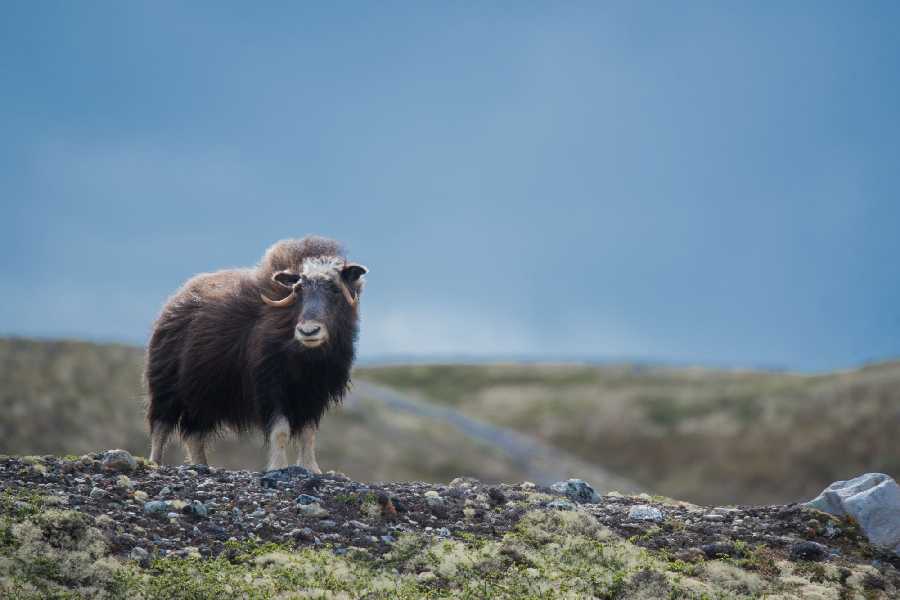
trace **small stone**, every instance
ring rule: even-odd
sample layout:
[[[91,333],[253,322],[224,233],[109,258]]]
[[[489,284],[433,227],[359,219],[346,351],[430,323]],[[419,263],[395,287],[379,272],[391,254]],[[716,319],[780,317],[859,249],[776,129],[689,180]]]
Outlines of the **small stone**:
[[[180,499],[176,499],[169,502],[170,507],[176,510],[182,510],[186,507],[188,503]]]
[[[124,475],[119,475],[116,480],[116,486],[122,489],[133,489],[133,483],[128,476]]]
[[[521,488],[525,490],[531,490],[535,489],[536,485],[532,482],[528,481],[526,481],[521,484]]]
[[[139,490],[136,490],[133,494],[134,499],[139,502],[145,502],[148,498],[149,497],[147,493],[143,491]]]
[[[688,548],[680,551],[675,554],[675,558],[684,562],[690,563],[694,563],[702,561],[708,557],[702,549],[696,548]]]
[[[452,535],[449,529],[445,527],[442,527],[435,530],[435,534],[440,537],[444,538],[448,538]]]
[[[334,529],[337,525],[336,521],[329,519],[324,519],[319,522],[320,527],[324,529]]]
[[[298,511],[302,517],[303,516],[313,518],[323,518],[329,515],[329,511],[325,509],[318,503],[312,503],[310,504],[302,504],[297,506]]]
[[[416,578],[418,583],[428,583],[434,581],[437,577],[433,572],[429,571],[424,571],[418,574],[417,574]]]
[[[351,527],[362,530],[367,530],[371,528],[371,526],[363,522],[356,520],[350,520],[347,524]]]
[[[564,494],[571,500],[578,503],[599,503],[601,498],[591,485],[580,479],[570,479],[568,480],[555,483],[550,486],[553,491]]]
[[[183,513],[198,518],[204,518],[208,517],[208,508],[200,501],[195,500],[181,509]]]
[[[700,548],[708,559],[714,559],[726,557],[737,557],[738,553],[734,544],[727,542],[713,542],[702,546]]]
[[[267,471],[260,478],[260,485],[265,488],[274,488],[290,486],[293,481],[307,478],[313,476],[313,473],[304,467],[296,466],[291,466],[286,468]]]
[[[115,520],[110,516],[106,514],[103,514],[98,516],[95,520],[96,524],[103,526],[108,526],[114,524]]]
[[[130,552],[129,557],[133,560],[137,562],[142,566],[147,566],[150,561],[150,556],[148,552],[143,548],[139,546],[135,546]]]
[[[628,520],[635,521],[642,521],[661,522],[664,518],[663,513],[658,509],[652,506],[646,505],[635,505],[630,508],[627,516]]]
[[[98,487],[93,487],[88,495],[92,498],[97,499],[107,496],[107,492],[102,489]]]
[[[506,504],[508,500],[505,494],[500,488],[496,487],[491,487],[488,491],[488,497],[490,501],[493,505],[499,505]]]
[[[791,559],[796,561],[800,560],[811,561],[820,561],[826,557],[828,553],[828,548],[821,544],[811,541],[805,541],[792,545],[790,553]]]
[[[157,495],[157,496],[162,497],[169,495],[172,493],[170,487],[166,486],[161,489]]]
[[[548,503],[547,507],[554,510],[570,511],[575,510],[575,506],[571,501],[559,499]]]
[[[321,499],[315,496],[306,494],[300,494],[295,500],[297,504],[306,505],[314,503],[321,503]]]
[[[129,472],[134,471],[137,467],[137,461],[130,453],[124,450],[118,449],[116,450],[110,450],[104,453],[101,463],[104,469],[116,471],[122,471]]]
[[[162,501],[157,500],[153,501],[145,502],[143,509],[145,513],[150,514],[162,514],[168,512],[169,508],[169,503],[166,501]]]
[[[721,514],[715,513],[708,513],[703,516],[703,519],[710,522],[722,522],[725,520],[725,516]]]
[[[385,544],[392,544],[396,542],[396,538],[393,537],[395,536],[389,535],[381,535],[380,538],[381,542]]]

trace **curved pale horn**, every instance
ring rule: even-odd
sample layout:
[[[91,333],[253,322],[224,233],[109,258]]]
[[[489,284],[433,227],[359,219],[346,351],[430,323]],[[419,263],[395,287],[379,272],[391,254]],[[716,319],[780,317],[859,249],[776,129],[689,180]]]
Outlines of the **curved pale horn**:
[[[358,300],[353,295],[346,284],[340,276],[338,276],[337,280],[345,298],[350,305],[351,306],[356,306]]]
[[[290,294],[286,297],[280,300],[273,300],[269,298],[263,294],[260,294],[262,300],[267,304],[271,306],[278,307],[286,307],[292,305],[296,300],[296,295],[295,290],[292,289]]]

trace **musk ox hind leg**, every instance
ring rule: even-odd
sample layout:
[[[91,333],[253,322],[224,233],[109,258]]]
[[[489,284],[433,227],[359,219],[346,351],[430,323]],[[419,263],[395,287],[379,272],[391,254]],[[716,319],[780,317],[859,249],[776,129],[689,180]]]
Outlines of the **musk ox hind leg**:
[[[291,436],[291,429],[288,421],[284,416],[279,416],[273,420],[267,436],[270,447],[267,470],[278,469],[284,468],[288,465],[287,450]]]
[[[315,450],[317,427],[315,423],[307,423],[300,432],[300,449],[297,464],[316,474],[321,474],[322,471],[317,463]]]
[[[207,437],[201,434],[196,434],[183,437],[183,442],[186,452],[186,459],[189,464],[200,464],[204,465],[208,464],[206,449]]]
[[[173,431],[173,426],[167,423],[161,421],[151,422],[150,428],[151,430],[151,441],[150,460],[158,464],[162,465],[165,448]]]

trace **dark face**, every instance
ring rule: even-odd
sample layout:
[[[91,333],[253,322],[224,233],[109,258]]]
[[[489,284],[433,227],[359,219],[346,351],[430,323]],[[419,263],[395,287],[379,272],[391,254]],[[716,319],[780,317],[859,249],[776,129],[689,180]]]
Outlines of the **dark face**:
[[[274,280],[281,285],[291,289],[298,317],[294,330],[294,338],[305,348],[310,349],[317,348],[327,343],[334,332],[355,326],[357,304],[362,285],[362,276],[367,272],[366,268],[356,264],[321,262],[314,261],[300,266],[300,274],[284,271],[275,274]]]

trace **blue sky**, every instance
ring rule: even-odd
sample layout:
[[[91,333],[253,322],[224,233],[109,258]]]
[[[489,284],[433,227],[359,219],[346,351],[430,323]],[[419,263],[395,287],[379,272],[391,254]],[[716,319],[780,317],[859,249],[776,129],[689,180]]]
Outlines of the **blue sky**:
[[[324,3],[6,2],[0,28],[0,333],[143,342],[165,297],[193,273],[252,263],[276,239],[318,233],[338,238],[371,270],[363,308],[361,355],[635,359],[812,370],[847,367],[900,353],[900,3],[876,2],[509,3]]]

